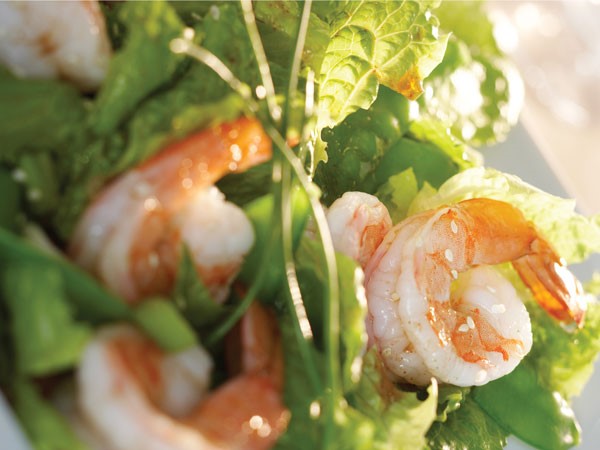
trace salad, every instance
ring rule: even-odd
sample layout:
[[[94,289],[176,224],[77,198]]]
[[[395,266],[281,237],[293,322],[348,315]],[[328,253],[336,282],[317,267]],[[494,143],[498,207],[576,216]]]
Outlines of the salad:
[[[552,196],[511,175],[485,167],[483,147],[504,139],[518,118],[523,86],[512,64],[498,47],[483,2],[442,2],[433,0],[261,2],[163,1],[146,2],[0,3],[0,24],[6,35],[0,46],[0,189],[0,385],[35,449],[267,449],[464,449],[502,449],[510,434],[539,449],[566,449],[578,445],[580,428],[569,404],[589,379],[600,345],[600,307],[594,297],[600,290],[597,278],[582,286],[567,267],[600,251],[600,218],[578,215],[573,201]]]

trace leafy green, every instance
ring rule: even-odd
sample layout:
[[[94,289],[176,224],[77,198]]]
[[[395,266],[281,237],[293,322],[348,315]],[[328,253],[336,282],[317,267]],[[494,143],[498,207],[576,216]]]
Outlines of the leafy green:
[[[386,88],[381,87],[376,101],[369,110],[360,110],[350,115],[340,124],[333,128],[327,128],[322,131],[322,138],[328,149],[328,160],[318,165],[315,175],[315,181],[321,188],[323,192],[323,201],[327,204],[331,203],[345,192],[356,190],[366,190],[365,181],[369,178],[380,160],[389,147],[407,132],[409,125],[409,110],[408,101],[398,94]]]
[[[33,447],[37,450],[88,450],[87,446],[82,443],[72,430],[66,420],[59,412],[43,399],[31,382],[19,379],[12,386],[15,399],[15,409],[19,418],[25,429]]]
[[[588,218],[575,212],[575,202],[548,194],[526,183],[517,177],[490,168],[472,168],[458,174],[448,180],[435,192],[425,188],[420,192],[411,206],[409,213],[431,209],[444,205],[475,197],[485,197],[508,202],[520,209],[528,220],[532,221],[545,239],[552,243],[558,254],[570,263],[580,262],[595,252],[600,252],[600,225],[595,218]]]
[[[166,352],[175,352],[183,350],[193,346],[198,345],[198,340],[193,330],[184,317],[179,312],[171,301],[159,298],[152,298],[146,300],[135,309],[133,313],[133,319],[145,332],[155,342]]]
[[[555,450],[566,449],[578,444],[579,440],[579,427],[574,417],[573,411],[559,393],[548,390],[538,382],[536,371],[524,364],[520,364],[514,371],[507,375],[482,386],[473,389],[473,396],[478,405],[496,421],[504,429],[537,448],[548,450]]]
[[[5,74],[0,74],[0,139],[2,143],[0,150],[0,161],[8,161],[15,163],[19,156],[25,151],[54,149],[60,154],[64,154],[73,142],[78,140],[82,130],[84,121],[87,116],[87,107],[86,102],[75,88],[67,84],[55,81],[37,80],[21,80]],[[36,131],[32,140],[32,130]]]
[[[2,269],[1,274],[2,296],[7,304],[11,319],[11,325],[17,359],[17,368],[20,373],[28,375],[44,375],[56,372],[75,365],[83,348],[90,336],[91,330],[86,326],[74,321],[70,304],[66,299],[60,270],[53,266],[37,264],[13,264]]]
[[[421,92],[421,82],[441,60],[446,47],[446,38],[437,37],[437,20],[430,13],[429,9],[431,5],[425,2],[401,1],[376,2],[362,1],[358,2],[347,2],[331,23],[331,40],[325,53],[319,79],[319,98],[320,110],[317,128],[333,127],[354,111],[368,108],[375,100],[380,83],[412,99],[416,98]]]
[[[417,392],[403,392],[399,390],[390,382],[386,380],[375,350],[371,350],[365,357],[363,373],[358,388],[351,395],[351,404],[366,415],[375,425],[375,434],[370,448],[376,449],[403,448],[420,449],[426,445],[425,436],[435,417],[438,398],[437,384],[431,385],[428,390],[426,400],[421,400]]]
[[[16,266],[23,267],[34,266],[47,267],[51,270],[59,270],[66,295],[78,317],[86,321],[94,323],[99,323],[109,320],[122,320],[129,317],[129,309],[122,301],[107,291],[81,269],[61,258],[43,252],[12,233],[0,228],[0,268]]]
[[[447,419],[442,422],[435,422],[427,433],[428,446],[432,449],[465,450],[470,449],[493,450],[501,450],[506,445],[508,433],[501,428],[496,421],[489,416],[471,397],[467,397],[460,407],[447,415]],[[520,402],[523,403],[523,397]]]
[[[217,303],[212,297],[209,291],[200,278],[196,270],[193,258],[188,248],[184,246],[181,258],[177,272],[176,280],[172,295],[174,303],[184,316],[195,326],[200,327],[212,324],[227,313],[227,308],[223,305]]]
[[[498,47],[493,32],[493,28],[483,1],[466,1],[462,2],[445,2],[435,11],[442,29],[454,32],[442,61],[425,81],[425,95],[420,98],[419,102],[427,114],[435,117],[451,127],[454,135],[473,145],[488,145],[504,139],[512,127],[516,124],[523,101],[523,83],[514,65]]]
[[[0,166],[0,192],[2,192],[3,198],[3,206],[0,210],[0,227],[7,229],[14,232],[18,230],[19,213],[21,198],[19,187],[7,170]]]
[[[123,47],[112,58],[107,76],[98,95],[90,120],[93,128],[98,133],[104,135],[114,132],[124,118],[131,113],[137,104],[145,97],[157,88],[171,79],[183,58],[172,52],[169,47],[170,41],[182,33],[183,25],[178,16],[165,0],[149,2],[127,2],[118,10],[119,19],[128,27]]]
[[[594,368],[594,363],[600,350],[600,304],[591,298],[588,306],[583,327],[572,331],[566,330],[534,302],[526,288],[515,278],[511,281],[519,288],[519,292],[522,298],[528,298],[528,308],[532,322],[534,335],[534,344],[530,353],[527,358],[528,362],[535,370],[541,383],[550,390],[559,392],[567,399],[580,394],[585,384],[589,379]]]

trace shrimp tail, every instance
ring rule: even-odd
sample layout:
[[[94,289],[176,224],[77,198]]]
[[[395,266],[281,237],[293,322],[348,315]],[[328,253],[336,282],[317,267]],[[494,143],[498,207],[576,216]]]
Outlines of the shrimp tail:
[[[532,292],[539,305],[549,314],[558,320],[566,324],[575,323],[578,328],[582,326],[587,307],[587,303],[581,283],[566,266],[564,260],[560,258],[547,242],[538,238],[531,243],[532,252],[516,260],[512,264],[522,280]]]

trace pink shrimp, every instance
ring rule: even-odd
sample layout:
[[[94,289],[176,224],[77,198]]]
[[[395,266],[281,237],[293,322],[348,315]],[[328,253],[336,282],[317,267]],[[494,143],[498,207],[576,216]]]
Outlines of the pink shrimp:
[[[2,35],[0,42],[0,62],[9,68],[18,76],[29,78],[63,78],[72,82],[85,92],[97,89],[105,78],[112,52],[106,29],[104,17],[96,0],[79,0],[66,2],[21,1],[11,2],[0,2],[0,28]]]
[[[78,401],[83,420],[94,432],[95,439],[111,450],[197,449],[210,450],[234,449],[261,450],[271,448],[287,426],[289,414],[282,402],[280,373],[272,368],[279,366],[282,355],[277,335],[269,335],[269,347],[256,347],[255,342],[262,342],[266,330],[276,331],[268,314],[257,305],[253,305],[241,321],[242,335],[241,349],[243,361],[242,371],[211,392],[206,392],[212,364],[209,355],[199,346],[177,354],[167,355],[134,328],[124,325],[103,329],[85,351],[78,372]]]
[[[253,228],[239,207],[225,201],[222,195],[212,184],[228,172],[239,172],[269,159],[271,155],[271,143],[257,120],[242,118],[234,122],[209,128],[171,145],[138,167],[114,180],[94,201],[86,211],[75,229],[69,248],[69,254],[77,263],[89,271],[129,302],[135,302],[149,295],[167,293],[173,285],[183,243],[189,248],[199,274],[215,298],[220,301],[227,297],[229,283],[237,272],[245,254],[252,246],[254,237]]]
[[[364,268],[371,257],[391,227],[392,223],[388,210],[374,195],[353,191],[344,193],[341,197],[333,202],[327,212],[327,219],[335,249],[355,260]]]
[[[460,385],[477,385],[486,383],[511,371],[529,351],[532,341],[529,317],[513,286],[489,266],[507,262],[511,262],[538,302],[550,314],[560,320],[581,323],[585,310],[585,299],[580,285],[550,246],[518,209],[507,203],[481,198],[463,201],[455,205],[413,216],[392,228],[376,251],[366,268],[366,291],[369,313],[368,328],[387,368],[399,378],[417,384],[425,384],[433,376],[445,382]]]

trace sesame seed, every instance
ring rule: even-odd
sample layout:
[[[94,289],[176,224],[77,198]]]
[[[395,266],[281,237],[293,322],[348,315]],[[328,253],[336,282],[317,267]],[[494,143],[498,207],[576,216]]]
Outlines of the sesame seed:
[[[446,249],[444,253],[445,257],[449,262],[453,262],[454,258],[454,257],[453,253],[451,249]]]
[[[469,328],[467,324],[463,324],[459,326],[458,331],[464,333],[465,333],[469,331]]]
[[[467,324],[470,329],[474,329],[475,327],[475,323],[471,316],[467,316],[466,321]]]
[[[387,357],[389,357],[392,353],[392,349],[390,347],[386,347],[386,348],[382,350],[382,356]]]
[[[506,308],[505,305],[501,304],[494,304],[491,309],[492,313],[498,314],[506,312]]]
[[[458,277],[458,273],[457,270],[453,269],[450,272],[454,280],[455,278],[455,281]]]
[[[457,234],[458,232],[458,226],[454,220],[452,220],[450,224],[451,230],[454,234]]]

